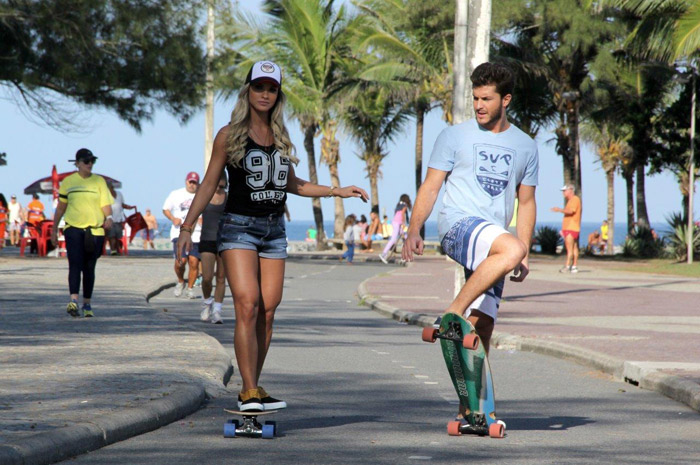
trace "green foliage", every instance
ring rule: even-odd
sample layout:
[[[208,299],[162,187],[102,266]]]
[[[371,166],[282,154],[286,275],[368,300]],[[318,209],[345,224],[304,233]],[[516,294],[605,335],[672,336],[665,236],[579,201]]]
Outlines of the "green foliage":
[[[667,247],[670,254],[678,260],[687,260],[687,254],[688,232],[687,218],[681,212],[674,212],[666,217],[671,230],[668,234],[668,243]],[[694,256],[700,255],[700,229],[696,225],[694,229],[693,246]]]
[[[555,255],[557,252],[557,247],[563,244],[563,241],[559,232],[557,229],[549,226],[542,226],[537,229],[535,235],[535,242],[540,245],[541,251],[542,253]]]
[[[665,247],[665,241],[661,238],[655,238],[650,228],[644,227],[636,227],[623,244],[623,256],[634,258],[662,258],[666,256]]]
[[[185,121],[201,104],[205,69],[204,53],[200,43],[195,0],[168,0],[141,2],[129,0],[87,0],[78,2],[69,0],[19,1],[1,0],[0,8],[0,83],[15,89],[29,108],[46,122],[59,126],[67,122],[58,111],[57,98],[112,110],[136,129],[140,131],[141,121],[151,119],[156,109],[163,108]]]

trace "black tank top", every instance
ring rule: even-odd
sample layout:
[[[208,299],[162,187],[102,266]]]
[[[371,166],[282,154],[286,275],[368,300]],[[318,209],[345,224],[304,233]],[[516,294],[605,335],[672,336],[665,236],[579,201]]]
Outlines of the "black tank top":
[[[245,150],[245,155],[238,168],[227,163],[226,167],[229,181],[229,192],[225,212],[258,217],[273,214],[283,214],[286,200],[286,189],[290,163],[289,159],[281,157],[279,153],[274,146],[265,147],[256,143],[249,137]]]

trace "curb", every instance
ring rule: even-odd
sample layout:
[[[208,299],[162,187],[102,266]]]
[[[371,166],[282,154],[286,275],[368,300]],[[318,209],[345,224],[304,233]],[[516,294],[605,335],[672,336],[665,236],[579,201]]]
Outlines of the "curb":
[[[182,418],[197,410],[207,397],[203,386],[185,386],[177,390],[168,397],[149,402],[143,406],[124,409],[120,411],[100,416],[89,422],[85,422],[32,436],[22,440],[21,444],[8,444],[0,445],[0,463],[10,465],[22,465],[49,464],[77,456],[158,428]]]
[[[138,407],[125,408],[117,411],[99,416],[92,420],[30,436],[22,439],[20,444],[8,443],[0,444],[0,465],[44,465],[54,463],[92,451],[154,430],[174,422],[191,414],[198,410],[209,395],[204,382],[200,385],[184,385],[175,389],[171,394],[166,397],[148,402]],[[228,365],[222,362],[221,367],[223,384],[226,385],[234,372],[227,354]],[[162,285],[144,295],[146,302],[164,290],[175,286],[171,281]]]
[[[642,368],[634,362],[626,361],[598,352],[561,343],[530,338],[498,332],[494,332],[492,339],[493,346],[500,349],[526,351],[572,361],[611,375],[618,381],[626,382],[645,389],[655,391],[684,404],[696,411],[700,412],[700,385],[677,376],[664,373],[657,370]],[[404,311],[380,301],[377,297],[368,293],[366,285],[372,278],[368,278],[359,285],[357,291],[360,303],[383,315],[403,323],[424,327],[431,327],[437,317],[429,315]]]

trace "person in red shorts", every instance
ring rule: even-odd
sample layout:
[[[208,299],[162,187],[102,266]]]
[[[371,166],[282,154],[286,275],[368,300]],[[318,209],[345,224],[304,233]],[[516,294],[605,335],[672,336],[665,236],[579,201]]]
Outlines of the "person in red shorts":
[[[573,184],[567,184],[561,188],[566,202],[565,208],[553,207],[550,211],[562,213],[564,216],[562,224],[562,233],[567,253],[567,257],[566,266],[559,270],[561,272],[578,273],[577,263],[579,254],[578,240],[581,226],[581,216],[582,208],[581,199],[575,193],[575,188]]]

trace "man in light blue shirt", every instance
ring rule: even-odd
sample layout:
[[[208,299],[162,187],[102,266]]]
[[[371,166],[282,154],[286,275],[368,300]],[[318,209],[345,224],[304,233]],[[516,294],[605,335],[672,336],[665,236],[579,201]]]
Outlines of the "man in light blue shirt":
[[[498,64],[484,63],[476,68],[471,76],[476,118],[447,128],[438,136],[431,156],[426,177],[418,192],[404,247],[402,253],[404,260],[413,260],[413,252],[421,256],[424,244],[419,232],[432,210],[443,182],[445,186],[443,205],[438,218],[438,230],[443,250],[452,258],[465,267],[466,282],[453,302],[446,311],[464,315],[475,327],[487,351],[497,315],[506,275],[512,271],[511,281],[522,282],[529,272],[528,255],[536,217],[535,191],[538,179],[538,152],[534,140],[507,120],[506,110],[512,98],[514,79],[510,69]],[[519,205],[517,212],[517,238],[506,230],[514,214],[514,205],[517,198]]]

